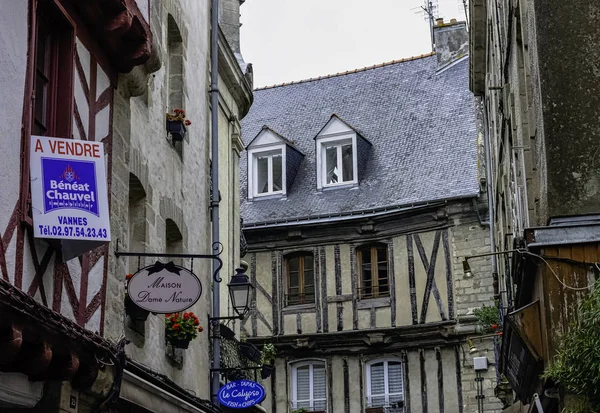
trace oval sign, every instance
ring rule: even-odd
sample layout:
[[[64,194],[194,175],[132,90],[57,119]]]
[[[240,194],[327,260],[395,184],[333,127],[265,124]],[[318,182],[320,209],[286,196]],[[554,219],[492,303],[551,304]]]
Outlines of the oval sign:
[[[194,305],[200,297],[202,292],[202,286],[197,276],[187,269],[170,262],[166,264],[157,261],[154,265],[143,268],[136,272],[128,282],[127,291],[130,298],[137,306],[154,313],[175,313],[183,311]]]
[[[248,380],[239,380],[228,383],[220,388],[218,394],[218,398],[221,404],[227,407],[241,409],[253,406],[263,401],[266,395],[264,387],[258,383]]]

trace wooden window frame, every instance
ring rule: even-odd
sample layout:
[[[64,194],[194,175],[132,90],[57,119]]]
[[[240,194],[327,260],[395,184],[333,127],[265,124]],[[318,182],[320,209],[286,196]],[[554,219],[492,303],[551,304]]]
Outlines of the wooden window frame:
[[[369,244],[356,249],[357,260],[360,277],[360,293],[359,295],[360,299],[365,299],[389,297],[391,293],[390,288],[389,275],[390,271],[389,260],[389,250],[387,244]],[[377,255],[378,248],[383,248],[386,254],[387,276],[387,282],[388,292],[380,292],[379,289],[380,283]],[[367,250],[369,251],[371,260],[371,294],[365,294],[363,267],[363,252]]]
[[[306,285],[305,274],[305,260],[308,256],[313,262],[313,290],[315,287],[315,275],[314,254],[309,252],[301,252],[299,253],[291,254],[285,257],[286,283],[286,301],[285,299],[286,306],[309,304],[315,304],[316,298],[315,294],[313,291],[312,301],[307,301],[304,291]],[[298,257],[298,302],[289,305],[290,287],[290,260],[294,259]]]
[[[32,83],[33,87],[32,94],[32,105],[30,133],[33,134],[36,121],[36,80],[38,68],[37,53],[39,44],[39,32],[40,24],[43,20],[49,29],[50,50],[48,52],[49,65],[48,88],[45,118],[46,126],[45,136],[68,138],[72,137],[74,97],[74,81],[76,24],[59,2],[51,0],[39,0],[36,4],[36,22],[33,37],[34,45]]]

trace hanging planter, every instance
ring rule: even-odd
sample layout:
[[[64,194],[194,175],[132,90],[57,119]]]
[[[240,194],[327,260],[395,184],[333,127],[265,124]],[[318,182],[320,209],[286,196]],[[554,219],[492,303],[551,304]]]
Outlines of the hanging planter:
[[[272,375],[274,368],[274,366],[270,364],[263,364],[261,368],[261,377],[263,380],[266,379]]]
[[[191,126],[191,121],[185,118],[185,111],[182,109],[174,109],[172,113],[166,113],[166,131],[170,134],[173,141],[182,141],[185,137],[187,130],[186,126]]]
[[[187,312],[182,315],[178,313],[172,314],[166,314],[165,324],[166,340],[175,348],[187,349],[191,341],[195,339],[199,333],[203,332],[204,328],[200,324],[198,317],[191,312]]]
[[[276,351],[275,347],[272,343],[268,343],[263,346],[261,353],[261,362],[262,366],[261,371],[261,378],[265,379],[271,376],[273,372],[274,368],[274,362],[276,355]]]
[[[250,343],[246,342],[239,343],[239,350],[242,355],[251,361],[256,363],[260,363],[262,355],[259,349],[254,345]]]
[[[125,305],[125,310],[130,319],[134,321],[141,321],[145,322],[147,319],[150,312],[136,305],[136,303],[131,299],[127,293],[126,293],[124,305]],[[134,274],[127,274],[126,279],[126,289],[127,291],[127,286],[130,278],[131,279]]]

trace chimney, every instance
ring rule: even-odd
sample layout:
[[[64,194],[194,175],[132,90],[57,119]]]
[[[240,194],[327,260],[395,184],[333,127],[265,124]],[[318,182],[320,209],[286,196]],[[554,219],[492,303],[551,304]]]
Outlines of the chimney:
[[[234,53],[240,53],[240,29],[241,25],[240,20],[240,7],[244,2],[246,0],[220,0],[220,14],[219,25],[223,32],[228,42]]]
[[[468,54],[469,50],[469,38],[465,22],[458,22],[454,19],[447,23],[444,23],[443,19],[437,19],[436,24],[433,29],[434,33],[435,50],[438,63],[438,70]]]

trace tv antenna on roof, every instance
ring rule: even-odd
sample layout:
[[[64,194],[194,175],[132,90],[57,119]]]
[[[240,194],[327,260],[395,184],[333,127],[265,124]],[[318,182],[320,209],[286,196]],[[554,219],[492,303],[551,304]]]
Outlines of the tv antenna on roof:
[[[431,43],[432,51],[434,51],[434,36],[433,31],[435,16],[439,15],[439,0],[423,0],[423,5],[419,6],[412,9],[413,10],[419,9],[415,12],[423,15],[424,20],[428,21],[430,27],[430,31]]]

